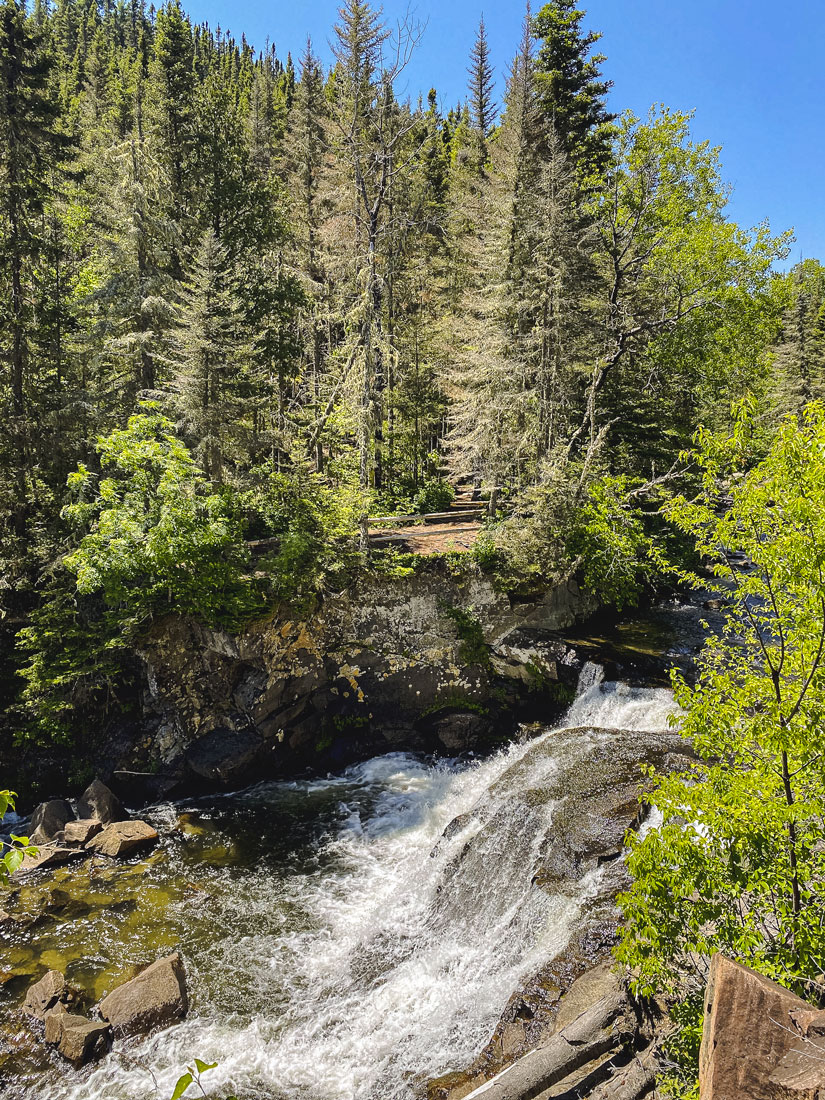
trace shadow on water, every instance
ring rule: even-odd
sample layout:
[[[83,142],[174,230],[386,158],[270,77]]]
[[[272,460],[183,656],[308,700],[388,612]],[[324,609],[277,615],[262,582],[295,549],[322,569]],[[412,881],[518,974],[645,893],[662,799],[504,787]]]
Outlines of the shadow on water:
[[[723,608],[715,594],[709,590],[701,589],[689,593],[665,597],[639,610],[620,614],[614,611],[601,612],[577,628],[565,632],[564,640],[575,648],[580,655],[603,665],[608,679],[620,679],[639,685],[664,685],[670,683],[670,670],[676,666],[690,680],[695,674],[695,661],[709,633],[720,633],[725,621]]]

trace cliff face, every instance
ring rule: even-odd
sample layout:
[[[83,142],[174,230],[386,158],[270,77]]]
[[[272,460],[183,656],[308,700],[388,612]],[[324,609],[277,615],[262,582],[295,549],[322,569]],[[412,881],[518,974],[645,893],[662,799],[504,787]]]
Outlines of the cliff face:
[[[328,596],[306,619],[276,615],[235,635],[208,629],[189,619],[169,618],[156,623],[141,645],[143,684],[138,732],[111,740],[106,764],[126,793],[161,794],[177,786],[234,786],[259,776],[285,774],[306,767],[334,767],[375,753],[394,749],[463,751],[508,734],[514,706],[528,697],[562,701],[576,676],[567,647],[551,635],[595,609],[573,582],[552,590],[533,602],[516,604],[496,590],[479,571],[455,577],[445,570],[396,578],[368,578],[342,594]]]

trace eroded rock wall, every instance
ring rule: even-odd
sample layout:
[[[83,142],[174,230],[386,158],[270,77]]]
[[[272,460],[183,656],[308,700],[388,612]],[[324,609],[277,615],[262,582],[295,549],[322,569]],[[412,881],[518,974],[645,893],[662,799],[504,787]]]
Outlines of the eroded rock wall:
[[[126,795],[136,796],[141,785],[162,794],[164,784],[232,786],[262,776],[312,766],[330,767],[390,749],[461,751],[508,734],[520,696],[543,694],[562,703],[577,674],[569,652],[554,634],[595,609],[573,581],[529,602],[515,604],[477,570],[454,576],[445,568],[398,578],[365,578],[344,593],[330,595],[304,618],[282,611],[236,635],[208,629],[192,620],[170,617],[155,624],[140,647],[143,681],[137,736],[114,739],[106,764]]]

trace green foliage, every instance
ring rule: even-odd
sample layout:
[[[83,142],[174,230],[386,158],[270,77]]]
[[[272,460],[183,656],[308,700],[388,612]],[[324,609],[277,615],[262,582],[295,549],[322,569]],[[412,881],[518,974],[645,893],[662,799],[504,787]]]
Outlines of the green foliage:
[[[476,665],[487,667],[490,663],[490,652],[484,634],[483,627],[473,613],[473,608],[466,609],[452,606],[441,600],[440,607],[443,614],[452,621],[460,641],[459,650],[459,656],[466,665]]]
[[[260,563],[265,569],[267,589],[275,600],[291,601],[307,597],[326,588],[336,590],[343,588],[360,562],[356,540],[358,518],[364,509],[362,495],[349,489],[333,489],[322,477],[297,464],[287,472],[281,472],[270,463],[257,468],[252,475],[254,486],[239,495],[238,504],[246,517],[248,534],[254,538],[273,539],[277,545],[262,558]]]
[[[128,628],[122,630],[117,612],[107,608],[100,598],[79,598],[69,573],[65,573],[51,581],[45,591],[42,604],[33,612],[29,625],[18,632],[17,645],[22,662],[21,673],[25,684],[22,695],[23,716],[18,728],[18,740],[51,744],[87,743],[98,716],[127,705],[125,662],[131,634]]]
[[[84,532],[77,548],[64,558],[64,566],[75,576],[79,595],[101,594],[108,608],[116,609],[122,630],[134,630],[160,611],[194,615],[215,626],[240,622],[262,608],[261,599],[243,575],[249,559],[239,515],[226,494],[214,491],[184,445],[175,437],[172,423],[148,404],[143,411],[130,417],[126,428],[99,439],[97,447],[103,476],[98,477],[82,464],[68,481],[76,500],[63,510],[67,521]]]
[[[413,513],[418,515],[442,512],[446,510],[455,498],[455,490],[451,484],[443,479],[436,478],[425,481],[413,499]]]
[[[423,559],[420,555],[385,546],[372,551],[370,557],[370,568],[372,572],[389,577],[400,577],[411,576],[422,568]]]
[[[606,97],[613,83],[601,78],[600,67],[606,59],[603,54],[592,54],[592,48],[601,37],[599,32],[584,32],[581,27],[585,12],[577,8],[573,0],[552,0],[540,8],[532,20],[531,32],[540,40],[536,78],[541,106],[562,139],[566,151],[574,157],[584,175],[598,173],[608,162],[612,120],[616,117],[607,112]]]
[[[525,595],[578,574],[584,586],[602,602],[620,609],[637,604],[644,592],[676,573],[668,562],[668,551],[683,563],[686,548],[674,536],[672,526],[661,516],[664,497],[655,486],[647,487],[640,479],[607,475],[593,479],[584,492],[571,469],[566,478],[558,476],[521,494],[517,515],[494,528],[479,540],[475,557],[501,590]]]
[[[568,551],[579,563],[585,587],[605,602],[619,608],[636,605],[644,588],[656,575],[656,549],[641,513],[629,496],[633,486],[626,477],[605,477],[592,485],[583,506],[576,513],[567,546]]]
[[[49,743],[87,738],[83,716],[90,722],[129,702],[127,659],[138,633],[156,616],[171,612],[193,615],[214,626],[234,626],[264,609],[263,592],[245,575],[249,556],[238,511],[225,493],[215,493],[182,443],[174,436],[172,423],[148,405],[129,419],[127,427],[98,440],[101,477],[82,465],[68,480],[75,500],[64,509],[65,517],[77,531],[80,539],[46,589],[43,600],[17,638],[25,685],[22,698],[25,714],[20,733]]]
[[[489,716],[490,712],[489,707],[460,692],[449,692],[440,695],[427,707],[422,711],[422,717],[428,716],[450,710],[459,710],[474,713],[483,717]]]
[[[10,841],[0,840],[0,884],[6,881],[20,866],[27,852],[36,855],[38,850],[30,845],[29,838],[10,834]],[[8,811],[14,809],[16,796],[14,792],[7,790],[0,790],[0,823]]]
[[[218,1063],[206,1063],[195,1057],[193,1066],[188,1067],[185,1073],[181,1075],[176,1084],[170,1100],[179,1100],[193,1084],[198,1088],[202,1095],[206,1096],[201,1081],[202,1074],[217,1067]]]
[[[670,1018],[676,1029],[665,1040],[662,1051],[667,1069],[658,1077],[657,1088],[663,1096],[675,1100],[699,1100],[699,1091],[697,1071],[704,1019],[704,999],[702,993],[696,993],[673,1005],[670,1011]]]
[[[704,645],[695,688],[674,673],[677,701],[684,710],[682,733],[691,740],[700,760],[687,775],[658,775],[647,799],[663,819],[642,838],[632,837],[628,865],[635,881],[620,901],[625,919],[618,957],[632,967],[640,990],[682,996],[700,990],[708,957],[717,949],[804,993],[805,981],[825,968],[821,917],[825,903],[825,759],[822,736],[825,690],[825,409],[809,405],[801,422],[792,417],[783,422],[765,458],[753,462],[754,424],[747,408],[740,410],[731,437],[720,440],[701,430],[694,459],[702,475],[702,489],[695,499],[676,498],[668,508],[673,523],[693,536],[731,606],[724,632]],[[732,558],[742,552],[752,565],[741,569]]]

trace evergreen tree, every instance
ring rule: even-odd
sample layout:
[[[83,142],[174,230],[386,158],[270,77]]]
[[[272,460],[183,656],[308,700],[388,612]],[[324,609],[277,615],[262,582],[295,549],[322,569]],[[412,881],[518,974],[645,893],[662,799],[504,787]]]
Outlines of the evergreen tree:
[[[483,15],[480,20],[476,38],[472,51],[468,70],[469,80],[469,102],[473,131],[477,144],[477,152],[479,169],[486,163],[488,152],[487,144],[494,127],[497,105],[493,98],[494,86],[494,72],[490,58],[489,45]]]
[[[12,479],[2,486],[2,511],[18,536],[24,533],[30,508],[28,480],[37,463],[35,453],[46,443],[43,433],[35,430],[39,411],[37,403],[45,393],[52,394],[57,380],[47,369],[48,362],[37,362],[34,354],[43,268],[55,240],[53,216],[46,216],[60,184],[62,170],[68,155],[68,142],[58,127],[58,106],[51,89],[52,60],[46,49],[43,31],[38,29],[17,0],[2,0],[0,7],[0,227],[0,284],[4,306],[0,315],[0,345],[9,368],[1,394],[4,412],[3,447],[3,480]]]
[[[541,8],[532,20],[532,32],[541,43],[537,54],[536,73],[539,101],[546,116],[560,138],[563,150],[584,177],[604,170],[610,155],[611,124],[616,116],[607,111],[606,96],[613,83],[601,78],[601,66],[606,59],[603,54],[591,54],[592,48],[601,37],[600,33],[583,31],[581,25],[586,12],[575,7],[575,0],[553,0]]]
[[[171,0],[157,15],[152,66],[155,109],[164,139],[163,148],[173,195],[173,204],[179,211],[179,217],[185,216],[192,207],[193,159],[196,147],[194,44],[191,24],[182,11],[178,0]]]
[[[825,268],[815,260],[806,260],[796,266],[788,277],[790,301],[783,313],[781,337],[775,351],[774,368],[776,379],[776,402],[778,411],[800,413],[810,401],[825,399],[825,335],[821,321],[825,315]]]
[[[246,350],[239,342],[239,305],[229,280],[229,259],[214,230],[210,228],[204,234],[182,291],[182,302],[177,311],[172,388],[184,438],[191,440],[193,451],[206,475],[215,483],[224,480],[226,461],[232,451],[232,441],[237,438],[237,415],[240,369]]]

